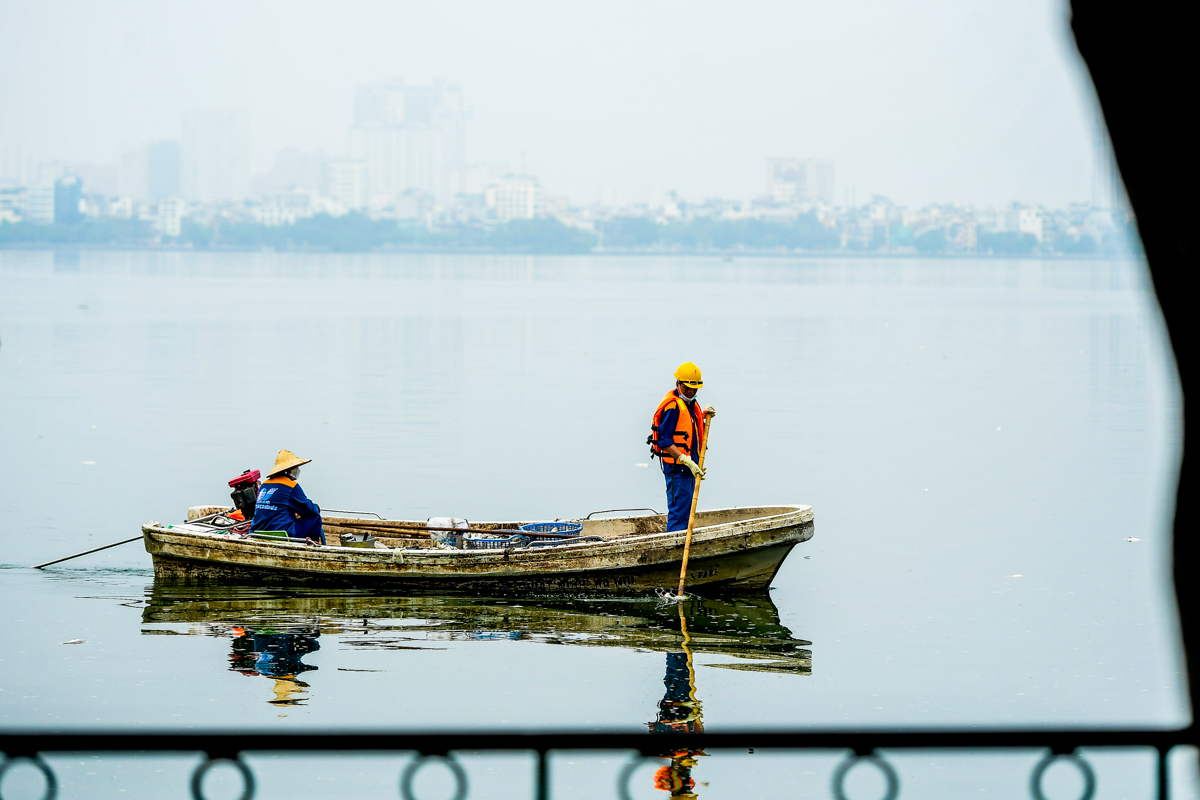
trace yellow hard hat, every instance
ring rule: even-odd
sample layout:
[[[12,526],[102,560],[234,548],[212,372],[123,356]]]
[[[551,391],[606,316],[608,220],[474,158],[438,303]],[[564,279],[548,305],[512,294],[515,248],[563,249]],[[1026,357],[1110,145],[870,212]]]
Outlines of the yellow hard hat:
[[[674,375],[676,380],[691,388],[700,388],[703,384],[700,370],[693,362],[685,362],[679,366]]]

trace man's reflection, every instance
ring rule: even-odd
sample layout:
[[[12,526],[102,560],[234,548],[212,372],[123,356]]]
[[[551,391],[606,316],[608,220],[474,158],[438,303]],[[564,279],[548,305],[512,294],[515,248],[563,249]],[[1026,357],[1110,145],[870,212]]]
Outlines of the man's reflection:
[[[678,604],[682,652],[670,652],[666,654],[665,695],[659,703],[656,720],[647,724],[651,733],[703,733],[702,705],[696,697],[695,669],[683,603]],[[664,754],[670,763],[659,768],[654,775],[654,788],[671,793],[670,797],[685,800],[694,800],[697,796],[693,791],[695,784],[690,771],[696,764],[696,758],[705,754],[699,750],[680,749]]]
[[[302,656],[319,649],[319,631],[315,629],[298,632],[287,632],[272,628],[251,629],[243,627],[232,627],[233,636],[230,670],[249,676],[258,675],[275,679],[274,692],[276,698],[267,702],[281,706],[302,705],[307,694],[308,684],[299,680],[297,676],[305,671],[316,670],[316,666],[303,663]]]
[[[694,670],[691,653],[687,652],[666,654],[666,673],[664,679],[666,693],[658,705],[657,719],[649,724],[649,728],[652,733],[692,733],[703,732],[703,726],[701,704],[695,697]]]

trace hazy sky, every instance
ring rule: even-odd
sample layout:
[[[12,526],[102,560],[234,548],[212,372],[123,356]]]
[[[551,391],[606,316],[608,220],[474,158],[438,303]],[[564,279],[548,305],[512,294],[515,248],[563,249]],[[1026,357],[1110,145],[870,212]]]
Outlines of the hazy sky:
[[[550,192],[591,200],[609,186],[619,200],[653,200],[672,189],[693,200],[712,195],[746,199],[763,191],[768,156],[820,156],[835,159],[838,200],[851,185],[860,203],[877,192],[909,205],[941,200],[999,205],[1018,200],[1060,205],[1090,198],[1094,101],[1069,33],[1066,4],[1055,0],[848,2],[452,2],[76,2],[0,0],[0,142],[18,143],[43,160],[114,162],[117,153],[150,139],[178,138],[182,112],[207,106],[245,112],[251,124],[255,170],[265,169],[282,147],[343,153],[355,85],[399,77],[413,82],[441,78],[460,84],[474,110],[472,159],[520,166],[522,154]]]

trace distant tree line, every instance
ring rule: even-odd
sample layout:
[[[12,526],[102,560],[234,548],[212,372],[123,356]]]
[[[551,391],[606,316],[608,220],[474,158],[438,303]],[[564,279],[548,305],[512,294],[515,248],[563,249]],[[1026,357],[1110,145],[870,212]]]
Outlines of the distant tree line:
[[[792,224],[755,219],[728,220],[709,218],[697,218],[687,221],[672,221],[662,224],[644,217],[617,217],[597,224],[601,243],[605,249],[663,249],[708,250],[754,249],[759,250],[794,249],[816,250],[837,248],[840,243],[839,233],[823,226],[812,213],[800,215]]]
[[[151,224],[145,220],[113,219],[109,218],[80,224],[38,224],[30,222],[0,223],[0,244],[38,244],[141,245],[154,238],[155,234]]]
[[[179,238],[159,236],[149,221],[106,218],[89,219],[73,224],[0,223],[0,245],[80,245],[130,247],[176,245],[202,249],[288,249],[360,252],[383,249],[468,250],[557,254],[587,253],[598,247],[607,251],[830,251],[841,247],[841,233],[821,224],[814,214],[804,214],[789,222],[749,219],[698,218],[661,223],[647,217],[617,217],[597,223],[595,232],[569,226],[552,217],[513,221],[494,227],[467,224],[434,228],[351,213],[338,217],[322,214],[297,220],[294,224],[275,226],[219,219],[208,225],[185,219]],[[1112,230],[1099,241],[1090,236],[1051,236],[1041,244],[1031,233],[978,231],[974,253],[1001,256],[1019,256],[1050,252],[1080,254],[1127,252],[1127,241],[1137,242],[1135,230]],[[943,229],[929,230],[914,236],[908,227],[898,226],[887,231],[877,227],[872,242],[851,242],[849,247],[870,251],[887,245],[914,248],[919,254],[966,254],[960,244],[948,240]]]
[[[393,220],[371,219],[362,214],[352,213],[339,217],[321,214],[301,219],[290,225],[276,226],[218,220],[212,226],[184,220],[179,238],[159,237],[149,222],[140,220],[90,220],[77,224],[0,223],[0,244],[69,244],[127,246],[143,246],[154,243],[188,245],[198,249],[311,249],[341,252],[360,252],[386,248],[471,249],[537,253],[588,253],[595,246],[598,237],[593,233],[568,226],[552,218],[512,221],[492,229],[466,225],[432,230],[420,225],[404,226]]]
[[[402,225],[393,220],[371,219],[358,212],[338,217],[323,214],[301,219],[290,225],[276,226],[221,221],[210,227],[185,222],[180,238],[198,248],[257,248],[330,250],[336,252],[357,252],[391,248],[432,249],[470,249],[512,251],[536,253],[588,253],[595,244],[597,238],[592,233],[565,225],[555,219],[514,220],[492,229],[468,225],[430,229],[420,225]]]

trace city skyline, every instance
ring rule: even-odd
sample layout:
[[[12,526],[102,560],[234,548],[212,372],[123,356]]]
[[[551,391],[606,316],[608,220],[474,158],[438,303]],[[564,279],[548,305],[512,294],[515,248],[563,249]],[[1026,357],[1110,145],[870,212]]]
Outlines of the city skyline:
[[[950,201],[999,206],[1015,200],[1059,206],[1091,197],[1095,106],[1080,77],[1078,58],[1065,38],[1066,9],[1061,3],[1027,0],[999,8],[968,8],[933,0],[898,11],[882,3],[859,3],[844,9],[766,5],[731,14],[723,6],[666,4],[640,13],[632,4],[565,10],[537,3],[517,4],[504,13],[468,2],[460,11],[363,3],[321,16],[311,8],[264,3],[251,8],[229,5],[212,14],[133,3],[58,15],[55,5],[1,3],[8,24],[0,34],[11,76],[0,82],[0,140],[35,150],[41,160],[102,164],[149,141],[176,139],[181,116],[196,109],[219,109],[245,117],[251,136],[251,173],[264,174],[280,151],[344,153],[347,121],[353,118],[355,87],[401,78],[412,83],[452,82],[468,93],[476,135],[471,160],[538,175],[547,189],[581,203],[610,197],[615,204],[652,201],[673,190],[692,198],[712,196],[746,199],[761,194],[763,162],[769,158],[823,158],[836,163],[838,183],[862,199],[881,193],[909,205]],[[649,37],[650,29],[673,31],[670,37]]]
[[[178,138],[147,142],[106,164],[42,161],[21,147],[0,141],[0,186],[47,186],[65,175],[81,177],[87,192],[107,197],[126,197],[135,202],[153,204],[170,197],[195,203],[268,202],[273,195],[288,191],[319,193],[335,202],[335,213],[362,210],[387,217],[400,204],[446,209],[462,204],[465,195],[486,197],[490,208],[516,184],[525,184],[523,204],[542,213],[544,188],[535,175],[469,159],[471,109],[461,86],[441,79],[423,84],[395,80],[356,86],[353,116],[347,127],[346,146],[339,152],[303,151],[291,146],[275,153],[269,169],[251,172],[249,130],[244,116],[217,109],[196,109],[183,114]],[[766,181],[746,202],[853,208],[860,204],[856,185],[837,186],[833,159],[791,154],[766,158]],[[1079,200],[1098,208],[1121,208],[1125,203],[1106,131],[1098,119],[1093,124],[1090,187],[1087,197]],[[659,206],[680,201],[743,201],[714,195],[686,198],[673,190],[645,200],[621,203],[608,191],[589,203],[552,188],[548,190],[572,206]],[[953,200],[922,205],[961,204]],[[888,197],[874,192],[868,198]]]

